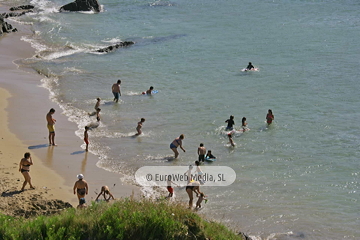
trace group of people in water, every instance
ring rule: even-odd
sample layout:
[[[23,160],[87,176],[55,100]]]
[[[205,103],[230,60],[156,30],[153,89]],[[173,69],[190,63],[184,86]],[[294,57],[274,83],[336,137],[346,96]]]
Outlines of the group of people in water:
[[[26,152],[21,160],[19,166],[19,170],[23,175],[25,180],[21,189],[22,192],[28,183],[32,189],[34,188],[31,182],[31,177],[29,173],[31,164],[32,166],[33,164],[30,153]],[[78,174],[78,181],[76,181],[73,189],[75,194],[77,194],[79,201],[79,206],[83,207],[86,205],[85,196],[88,192],[88,187],[87,183],[83,178],[83,174]],[[199,198],[196,207],[201,207],[201,202],[206,199],[204,193],[200,192],[200,181],[193,181],[190,179],[186,188],[189,198],[189,207],[192,208],[193,196],[194,191]],[[56,146],[55,141],[55,125],[56,121],[53,117],[55,111],[52,107],[46,115],[47,127],[49,131],[49,135],[48,137],[50,146]],[[198,159],[195,163],[197,167],[197,172],[199,176],[202,173],[199,166],[201,162],[205,162],[205,158],[211,159],[215,159],[210,149],[206,154],[206,149],[202,142],[198,148]],[[177,159],[179,155],[178,147],[185,152],[182,142],[185,138],[184,134],[182,134],[170,143],[170,148],[174,153],[174,158]],[[232,137],[235,123],[233,114],[224,122],[227,123],[225,130],[231,132],[227,133],[231,146],[235,146]],[[112,85],[112,92],[114,96],[114,101],[117,103],[121,94],[121,87],[120,89],[121,80],[119,80]],[[107,186],[103,186],[96,200],[102,195],[106,201],[114,198]],[[89,141],[88,132],[90,128],[86,125],[84,133],[84,141],[86,145],[85,151],[88,151]],[[137,125],[136,129],[137,133],[134,135],[142,135],[142,126],[145,121],[145,118],[141,118]],[[100,121],[100,108],[99,108],[102,99],[98,98],[95,107],[97,121]],[[269,109],[266,118],[267,125],[270,125],[274,119],[274,116],[271,109]],[[168,178],[168,185],[167,189],[169,193],[168,197],[172,197],[174,192],[171,185],[172,181]],[[242,117],[242,131],[246,131],[247,127],[246,118]],[[146,91],[141,94],[146,94],[151,95],[153,88],[152,86]],[[249,62],[247,69],[251,70],[255,67]]]

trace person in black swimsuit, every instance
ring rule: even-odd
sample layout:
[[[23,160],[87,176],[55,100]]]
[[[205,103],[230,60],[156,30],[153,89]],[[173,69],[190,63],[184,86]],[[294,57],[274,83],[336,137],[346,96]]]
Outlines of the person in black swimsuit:
[[[193,192],[195,192],[197,197],[200,193],[200,188],[199,190],[200,184],[201,183],[197,181],[193,181],[189,183],[186,187],[186,191],[189,197],[189,208],[190,210],[193,206]]]
[[[31,189],[35,189],[34,188],[31,182],[31,177],[29,173],[30,169],[30,166],[34,164],[33,163],[31,156],[29,152],[27,152],[24,154],[24,158],[21,159],[19,166],[19,173],[20,171],[23,175],[25,180],[21,189],[21,191],[24,191],[25,186],[29,183]]]
[[[86,196],[88,193],[88,186],[87,182],[82,178],[84,178],[83,174],[78,174],[77,177],[79,180],[75,182],[73,189],[74,194],[78,193],[77,194],[79,200],[79,202],[81,198],[85,198],[85,194]]]

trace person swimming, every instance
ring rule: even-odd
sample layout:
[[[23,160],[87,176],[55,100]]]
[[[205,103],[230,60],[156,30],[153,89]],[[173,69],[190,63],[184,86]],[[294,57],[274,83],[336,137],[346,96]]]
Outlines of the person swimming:
[[[250,61],[248,65],[246,68],[246,70],[254,70],[255,68]]]

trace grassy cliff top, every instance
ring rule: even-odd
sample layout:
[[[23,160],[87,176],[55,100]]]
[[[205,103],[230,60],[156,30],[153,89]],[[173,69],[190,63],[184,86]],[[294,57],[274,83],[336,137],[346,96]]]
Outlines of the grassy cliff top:
[[[223,240],[237,239],[242,240],[243,238],[228,229],[222,224],[205,220],[196,213],[180,204],[166,201],[160,201],[154,202],[149,200],[135,201],[129,199],[125,199],[110,203],[102,202],[93,204],[84,209],[67,209],[58,214],[50,216],[41,216],[29,219],[11,217],[4,215],[0,215],[0,239],[91,239],[180,239],[210,239]]]

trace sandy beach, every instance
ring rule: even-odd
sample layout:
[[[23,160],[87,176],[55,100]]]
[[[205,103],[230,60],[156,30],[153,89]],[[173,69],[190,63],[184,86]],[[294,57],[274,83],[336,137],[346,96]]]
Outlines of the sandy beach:
[[[0,101],[1,105],[0,112],[0,142],[0,161],[2,202],[0,211],[6,212],[6,205],[10,205],[9,202],[16,200],[16,203],[26,205],[37,199],[59,199],[65,202],[70,202],[73,206],[77,206],[77,199],[72,190],[77,174],[82,173],[89,185],[89,193],[86,197],[86,201],[94,200],[102,185],[108,185],[116,198],[128,197],[134,193],[135,197],[140,194],[138,188],[121,182],[120,175],[106,171],[97,167],[98,157],[90,153],[85,152],[81,147],[84,141],[75,135],[76,125],[68,120],[59,107],[50,100],[48,90],[40,86],[42,77],[30,69],[26,71],[21,70],[14,62],[18,59],[29,58],[35,54],[34,49],[27,43],[21,40],[22,35],[32,34],[29,26],[19,26],[10,20],[6,20],[20,31],[14,33],[6,34],[0,37]],[[31,152],[34,163],[30,172],[35,190],[28,190],[20,192],[24,176],[18,171],[19,162],[25,152]],[[54,117],[57,121],[55,142],[58,146],[48,146],[48,133],[45,116],[51,107],[56,110]],[[1,5],[0,12],[4,12],[8,9]]]

